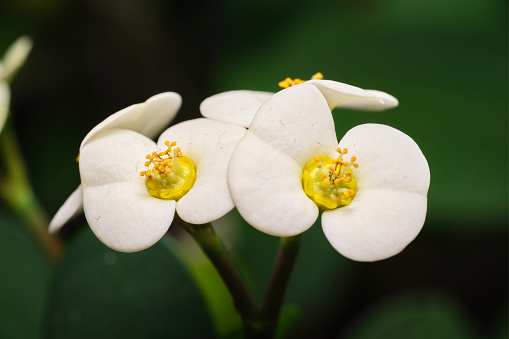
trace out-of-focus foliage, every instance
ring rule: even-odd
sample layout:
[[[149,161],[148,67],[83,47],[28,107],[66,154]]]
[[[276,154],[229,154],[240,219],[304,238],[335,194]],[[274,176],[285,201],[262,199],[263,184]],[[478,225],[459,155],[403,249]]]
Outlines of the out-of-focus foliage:
[[[460,339],[477,338],[476,329],[470,321],[468,315],[462,313],[454,302],[446,296],[431,292],[407,291],[393,295],[364,311],[339,338],[351,339],[400,338],[408,338],[423,339],[427,338],[446,339],[451,338]]]
[[[54,283],[50,296],[48,318],[48,334],[50,338],[161,338],[165,337],[186,338],[205,338],[213,336],[213,331],[206,309],[190,276],[173,250],[174,244],[166,240],[160,242],[143,252],[130,254],[116,252],[103,245],[87,227],[74,242],[60,266],[53,275]]]
[[[0,338],[40,338],[44,325],[45,310],[47,302],[47,292],[50,280],[50,267],[41,255],[34,240],[22,230],[20,223],[8,214],[0,214],[0,268],[1,272],[0,287]]]
[[[348,336],[369,337],[369,325],[397,323],[401,313],[415,316],[416,322],[404,322],[405,334],[414,335],[426,325],[434,336],[467,332],[473,327],[480,337],[495,334],[504,337],[507,315],[508,122],[507,109],[507,2],[475,0],[441,2],[394,0],[342,1],[323,0],[312,3],[305,1],[140,1],[57,0],[42,2],[30,0],[5,0],[0,6],[0,50],[4,50],[15,38],[26,33],[34,38],[34,50],[12,84],[12,121],[19,136],[36,193],[49,212],[53,214],[80,181],[75,159],[81,140],[91,128],[111,113],[162,91],[177,91],[185,100],[177,121],[199,116],[198,105],[206,96],[225,90],[242,89],[278,91],[277,82],[288,76],[306,79],[319,70],[328,78],[365,88],[384,90],[400,99],[400,107],[381,113],[334,110],[338,136],[357,124],[372,122],[390,125],[413,137],[429,161],[431,176],[427,222],[418,238],[396,257],[377,263],[354,263],[340,256],[329,246],[318,224],[306,233],[287,295],[287,323],[296,325],[292,338]],[[48,327],[52,318],[44,318],[50,304],[47,289],[49,270],[28,246],[34,246],[20,231],[20,226],[0,208],[1,238],[2,275],[9,276],[0,295],[2,314],[0,336],[26,337],[15,324],[34,324],[33,328]],[[277,239],[253,230],[234,212],[214,225],[236,258],[257,298],[261,298],[277,247]],[[216,331],[224,335],[238,333],[239,319],[227,318],[234,310],[222,287],[207,285],[209,309],[215,310]],[[75,251],[59,267],[52,282],[52,294],[65,272],[70,275],[83,259]],[[86,242],[75,231],[83,225],[82,217],[62,232],[74,251]],[[193,275],[201,278],[199,285],[218,284],[217,278],[206,280],[213,270],[205,260]],[[157,260],[161,247],[131,255],[147,261]],[[419,288],[424,293],[403,301],[397,292]],[[115,279],[127,282],[130,273],[123,270]],[[23,308],[23,313],[8,312],[13,304]],[[52,331],[64,331],[53,318]],[[426,291],[433,291],[432,299],[425,299]],[[102,267],[105,277],[113,272]],[[453,318],[441,317],[450,310]]]

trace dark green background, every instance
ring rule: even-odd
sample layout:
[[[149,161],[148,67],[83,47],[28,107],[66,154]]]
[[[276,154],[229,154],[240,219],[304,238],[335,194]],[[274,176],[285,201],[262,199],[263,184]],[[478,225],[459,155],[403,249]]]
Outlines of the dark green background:
[[[317,224],[306,235],[286,299],[290,306],[285,313],[286,324],[298,323],[292,336],[305,338],[317,333],[325,337],[358,338],[393,337],[451,338],[504,337],[507,331],[508,120],[507,101],[507,1],[477,0],[424,1],[410,0],[322,1],[230,1],[53,0],[4,0],[0,5],[0,52],[23,33],[32,36],[35,43],[32,53],[12,85],[12,121],[19,136],[36,193],[49,214],[53,214],[80,181],[75,159],[82,137],[101,120],[120,109],[166,90],[180,93],[185,101],[177,121],[198,117],[199,102],[211,94],[234,89],[277,91],[277,82],[288,76],[306,79],[319,70],[326,78],[390,93],[399,99],[401,107],[382,113],[334,111],[338,137],[357,124],[372,122],[387,124],[406,132],[419,144],[428,161],[431,172],[427,221],[419,237],[396,257],[376,263],[356,263],[342,257],[330,247]],[[74,265],[79,270],[79,260],[67,257],[58,269],[50,273],[17,219],[5,208],[0,206],[0,228],[4,244],[0,248],[3,287],[0,291],[0,331],[21,339],[61,331],[52,292],[62,282],[62,270]],[[216,226],[244,270],[257,297],[263,293],[278,240],[253,230],[233,212]],[[63,235],[77,248],[87,229],[82,217],[70,225]],[[222,320],[220,333],[234,332],[238,319]],[[221,302],[224,290],[201,280],[201,289],[209,289]],[[100,307],[111,307],[111,312],[127,312],[121,301]],[[197,268],[196,263],[192,274],[208,280],[212,274]],[[232,307],[218,306],[225,319]],[[194,250],[180,245],[184,254]],[[148,260],[159,252],[144,254]],[[104,321],[104,334],[111,330]],[[155,334],[168,325],[161,323]]]

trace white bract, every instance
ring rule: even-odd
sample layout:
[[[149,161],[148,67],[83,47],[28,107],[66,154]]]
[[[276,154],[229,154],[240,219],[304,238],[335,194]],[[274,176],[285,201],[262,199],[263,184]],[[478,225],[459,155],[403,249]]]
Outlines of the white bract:
[[[245,127],[249,127],[254,116],[257,111],[265,101],[271,97],[274,93],[242,90],[220,93],[205,99],[200,106],[200,110],[203,116],[212,119]],[[313,85],[320,90],[327,101],[330,109],[339,108],[372,111],[380,111],[392,108],[398,106],[398,100],[389,94],[375,90],[366,90],[353,86],[342,83],[329,80],[311,80],[304,83]]]
[[[358,126],[348,131],[338,144],[333,119],[330,108],[342,104],[356,94],[359,90],[345,85],[345,93],[328,82],[323,86],[310,81],[281,91],[265,102],[257,112],[248,131],[238,144],[231,158],[228,174],[228,182],[233,199],[240,213],[246,221],[259,230],[271,235],[284,237],[300,234],[313,225],[322,209],[322,226],[328,240],[336,250],[348,258],[359,261],[374,261],[384,259],[399,253],[415,238],[424,224],[430,175],[427,161],[414,141],[402,132],[387,126],[372,124]],[[353,98],[356,105],[365,101],[380,102],[382,95]]]
[[[7,50],[0,62],[0,133],[1,133],[8,115],[10,103],[10,89],[9,85],[17,71],[24,63],[32,47],[32,40],[26,36],[22,36],[15,41]]]

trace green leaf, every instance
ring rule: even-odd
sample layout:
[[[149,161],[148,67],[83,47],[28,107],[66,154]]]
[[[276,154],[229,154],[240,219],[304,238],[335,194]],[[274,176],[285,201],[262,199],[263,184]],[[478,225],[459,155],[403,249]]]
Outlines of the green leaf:
[[[0,214],[0,266],[1,270],[0,289],[0,338],[41,338],[44,310],[44,305],[46,301],[46,294],[49,283],[50,271],[49,266],[34,240],[29,236],[15,219]]]
[[[407,292],[392,296],[377,303],[360,315],[343,334],[337,338],[344,339],[383,339],[388,338],[395,339],[402,338],[425,339],[429,338],[440,339],[448,339],[453,338],[458,339],[477,338],[476,332],[467,316],[462,312],[461,308],[445,295],[431,292]]]
[[[130,254],[116,252],[103,245],[87,227],[69,248],[68,253],[56,273],[49,315],[49,337],[54,339],[61,338],[205,338],[215,337],[202,299],[192,279],[175,252],[171,241],[164,239],[147,250]]]

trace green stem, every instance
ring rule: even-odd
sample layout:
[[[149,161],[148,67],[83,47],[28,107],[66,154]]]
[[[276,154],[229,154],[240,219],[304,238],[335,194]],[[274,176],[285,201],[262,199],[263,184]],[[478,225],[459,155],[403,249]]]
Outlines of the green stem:
[[[3,160],[6,171],[4,176],[0,177],[0,196],[23,220],[28,229],[36,239],[44,251],[50,261],[55,262],[62,256],[63,250],[63,244],[59,238],[48,233],[48,219],[37,199],[30,184],[26,170],[27,166],[21,154],[20,149],[15,136],[8,120],[0,134],[0,155]]]
[[[278,320],[285,293],[297,255],[303,235],[282,238],[262,307],[258,308],[254,301],[241,273],[220,239],[214,231],[212,224],[196,225],[186,223],[176,216],[179,223],[195,240],[213,264],[222,278],[234,301],[235,308],[244,320],[245,338],[274,338]]]
[[[271,275],[260,313],[260,318],[265,327],[264,330],[268,338],[273,338],[276,330],[279,317],[285,294],[300,246],[302,238],[302,234],[294,236],[281,238],[280,244]]]
[[[234,301],[235,307],[244,320],[245,325],[249,326],[249,319],[253,319],[257,313],[257,307],[253,299],[244,279],[235,263],[223,244],[221,240],[217,235],[214,230],[211,223],[200,225],[194,225],[183,221],[177,216],[179,223],[195,240],[213,264],[222,278]]]

